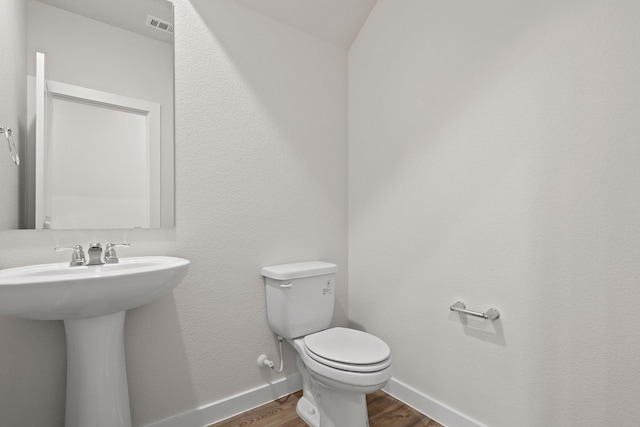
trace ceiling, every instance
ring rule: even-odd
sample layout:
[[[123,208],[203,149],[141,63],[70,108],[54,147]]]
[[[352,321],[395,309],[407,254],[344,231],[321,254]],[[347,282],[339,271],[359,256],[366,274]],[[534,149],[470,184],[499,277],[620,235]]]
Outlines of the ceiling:
[[[240,4],[262,14],[333,44],[343,48],[348,49],[355,39],[374,6],[377,0],[235,0]]]

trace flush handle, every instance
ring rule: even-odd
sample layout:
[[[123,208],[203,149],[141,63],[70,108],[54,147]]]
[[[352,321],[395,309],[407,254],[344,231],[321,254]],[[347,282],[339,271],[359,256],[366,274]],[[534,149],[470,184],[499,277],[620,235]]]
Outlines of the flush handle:
[[[290,282],[285,284],[280,284],[280,287],[283,288],[290,288],[294,285],[292,284],[294,283]]]

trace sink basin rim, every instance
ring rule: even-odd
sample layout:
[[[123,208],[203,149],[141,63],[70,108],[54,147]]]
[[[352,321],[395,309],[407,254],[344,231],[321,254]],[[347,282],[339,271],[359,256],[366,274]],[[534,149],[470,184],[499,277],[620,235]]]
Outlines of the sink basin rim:
[[[66,262],[34,265],[10,268],[0,270],[0,286],[17,286],[25,284],[78,281],[94,278],[126,276],[146,273],[152,271],[160,271],[188,265],[191,261],[181,258],[166,256],[145,256],[141,257],[134,257],[120,258],[120,263],[89,266],[76,266],[72,267]]]
[[[180,258],[159,256],[121,258],[121,263],[106,266],[69,267],[68,263],[44,264],[0,270],[0,315],[37,320],[59,320],[78,319],[101,316],[131,309],[154,301],[174,289],[185,277],[190,265],[188,260]]]

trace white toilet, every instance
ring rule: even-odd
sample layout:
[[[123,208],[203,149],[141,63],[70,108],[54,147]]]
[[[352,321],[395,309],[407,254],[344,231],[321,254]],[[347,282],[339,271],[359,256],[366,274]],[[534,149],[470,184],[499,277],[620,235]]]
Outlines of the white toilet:
[[[268,319],[271,330],[277,335],[287,340],[298,352],[297,365],[303,380],[303,396],[297,404],[297,413],[311,427],[369,427],[365,394],[380,390],[391,377],[391,355],[389,346],[379,338],[365,332],[341,327],[329,328],[334,308],[336,264],[318,261],[312,261],[271,266],[261,269],[266,283],[266,300]]]

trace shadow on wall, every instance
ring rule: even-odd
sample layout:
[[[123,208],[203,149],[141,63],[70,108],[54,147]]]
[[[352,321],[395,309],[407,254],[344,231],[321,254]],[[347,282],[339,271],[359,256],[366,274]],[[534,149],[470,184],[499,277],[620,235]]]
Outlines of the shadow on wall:
[[[350,184],[355,188],[359,214],[382,204],[420,213],[425,223],[433,224],[428,229],[432,233],[424,242],[437,242],[451,232],[452,218],[462,217],[474,206],[481,203],[502,177],[529,155],[525,132],[519,140],[500,138],[501,134],[518,125],[491,117],[491,109],[477,107],[488,102],[513,102],[513,108],[521,109],[523,115],[530,115],[533,100],[519,99],[516,88],[502,100],[491,99],[494,87],[501,84],[510,70],[519,66],[519,56],[513,54],[546,17],[541,7],[530,7],[522,2],[505,2],[497,1],[474,4],[467,2],[463,8],[424,2],[412,8],[412,14],[385,13],[384,3],[378,3],[369,21],[402,20],[403,35],[380,33],[361,47],[356,41],[349,54],[357,61],[350,61],[350,94],[375,93],[377,98],[365,100],[366,107],[350,111],[349,126],[359,137],[348,143],[367,146],[368,156],[358,156],[358,162],[377,172],[360,181],[355,176]],[[371,57],[385,58],[383,62],[367,63],[358,60],[361,50]],[[397,194],[412,192],[420,197],[398,200]],[[495,16],[490,22],[478,18],[487,14]],[[466,130],[480,127],[483,131],[470,134]],[[486,111],[485,115],[477,115],[476,111]],[[459,174],[454,175],[447,170],[457,170]],[[351,223],[356,223],[360,220],[356,215]],[[416,188],[406,188],[409,181]],[[378,27],[387,25],[374,22]],[[494,125],[482,126],[493,121]]]
[[[0,335],[2,342],[0,355],[0,425],[12,426],[45,425],[56,427],[64,426],[66,374],[66,351],[64,326],[62,321],[45,321],[20,319],[0,315]]]
[[[494,131],[455,141],[445,141],[456,136],[461,120],[492,94],[494,87],[501,84],[512,68],[520,66],[520,56],[514,54],[547,17],[542,8],[520,2],[493,1],[476,4],[469,2],[457,7],[429,2],[412,2],[411,14],[400,14],[386,11],[384,2],[378,3],[368,21],[400,20],[402,24],[373,22],[372,26],[402,28],[403,34],[379,32],[367,39],[366,46],[360,46],[357,39],[348,55],[356,61],[350,61],[350,75],[358,78],[349,80],[350,90],[358,94],[369,91],[377,98],[368,100],[367,109],[350,110],[350,127],[355,127],[361,135],[368,136],[363,141],[373,153],[384,152],[367,158],[385,162],[377,165],[378,174],[369,178],[367,187],[380,189],[376,194],[395,191],[392,184],[415,159],[429,159],[428,164],[436,168],[442,155],[455,156],[462,171],[470,165],[462,163],[498,143],[497,149],[503,149],[515,156],[523,146],[518,141],[496,142],[496,134],[503,128],[512,127],[508,122],[497,122],[485,129]],[[460,198],[464,199],[487,179],[478,182],[460,181],[461,187],[449,188],[451,193],[461,189]],[[497,171],[509,163],[509,158],[501,157],[486,166]],[[363,54],[370,58],[385,58],[368,64],[359,59]],[[488,14],[494,16],[490,22],[478,18]],[[513,91],[509,99],[517,101],[518,93]],[[524,111],[531,113],[529,105],[523,105]],[[485,119],[496,120],[488,115]]]
[[[472,337],[491,344],[495,344],[506,348],[506,341],[502,319],[499,318],[493,321],[482,319],[478,319],[451,312],[449,316],[450,320],[461,324],[465,335]]]
[[[164,419],[177,414],[188,408],[197,407],[198,402],[195,396],[182,333],[174,295],[170,295],[153,303],[128,311],[125,326],[125,348],[132,420],[133,426],[146,425],[153,421]],[[184,281],[178,286],[189,286]],[[179,389],[179,400],[175,395]]]

